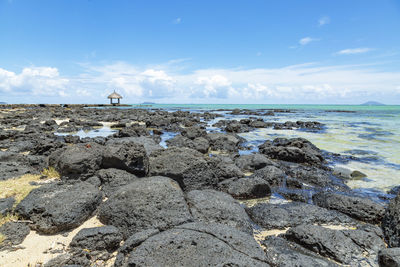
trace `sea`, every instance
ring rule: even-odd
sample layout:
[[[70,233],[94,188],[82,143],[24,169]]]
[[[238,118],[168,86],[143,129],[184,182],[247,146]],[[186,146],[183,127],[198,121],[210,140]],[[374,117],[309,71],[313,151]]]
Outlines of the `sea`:
[[[242,154],[256,152],[257,146],[268,140],[272,140],[279,137],[291,138],[298,137],[306,138],[325,152],[337,153],[341,156],[328,157],[328,164],[333,167],[337,166],[359,171],[366,174],[365,178],[357,180],[348,180],[347,185],[355,189],[359,189],[365,192],[384,192],[400,184],[400,105],[392,106],[386,105],[380,106],[346,105],[280,105],[258,104],[153,104],[149,105],[134,105],[119,108],[132,108],[161,109],[171,111],[180,110],[194,112],[205,111],[219,113],[225,116],[208,122],[208,131],[214,130],[212,125],[221,119],[234,119],[239,120],[249,115],[234,115],[228,114],[234,109],[263,110],[282,110],[287,112],[275,112],[274,116],[250,116],[261,118],[268,122],[305,121],[317,121],[324,124],[323,129],[318,131],[299,130],[276,130],[272,128],[264,128],[245,133],[238,134],[246,139],[249,150],[241,151]],[[109,128],[105,127],[95,132],[79,133],[80,137],[102,135],[107,135],[112,133]],[[165,140],[174,136],[174,133],[165,133],[162,139],[165,146]]]

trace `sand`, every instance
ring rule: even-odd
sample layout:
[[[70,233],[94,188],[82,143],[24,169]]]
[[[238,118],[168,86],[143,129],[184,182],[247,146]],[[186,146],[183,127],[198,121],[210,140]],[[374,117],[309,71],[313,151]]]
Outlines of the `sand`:
[[[95,216],[85,222],[79,227],[65,234],[65,236],[60,234],[56,235],[40,235],[35,231],[31,231],[29,235],[25,239],[22,244],[16,246],[21,248],[14,251],[0,251],[0,267],[17,267],[34,266],[37,264],[45,263],[51,259],[65,253],[66,250],[73,237],[82,229],[91,227],[102,226],[102,225]],[[53,253],[49,252],[53,251]]]

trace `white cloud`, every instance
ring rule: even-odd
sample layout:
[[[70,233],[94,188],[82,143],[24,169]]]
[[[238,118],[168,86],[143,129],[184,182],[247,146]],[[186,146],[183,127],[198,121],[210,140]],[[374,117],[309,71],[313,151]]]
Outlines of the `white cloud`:
[[[11,93],[24,93],[36,95],[51,96],[59,95],[60,96],[66,96],[66,93],[64,91],[69,81],[68,79],[60,77],[59,73],[57,68],[45,67],[28,67],[23,69],[21,73],[19,74],[0,68],[0,91]]]
[[[351,49],[346,49],[338,51],[337,54],[342,55],[358,54],[365,53],[372,51],[374,49],[368,48],[355,48]]]
[[[300,45],[306,45],[310,43],[311,42],[316,41],[319,39],[315,39],[310,37],[306,37],[299,40],[299,42]]]
[[[173,24],[180,24],[182,20],[179,16],[178,18],[177,18],[173,20]]]
[[[54,101],[58,100],[58,96],[67,97],[67,100],[59,100],[61,102],[82,103],[82,102],[101,103],[106,101],[106,96],[115,89],[123,95],[125,103],[135,103],[152,99],[158,102],[171,103],[266,103],[355,103],[360,102],[362,97],[374,98],[384,96],[391,101],[400,101],[400,95],[399,72],[380,71],[372,65],[346,65],[324,66],[314,62],[289,66],[281,68],[225,69],[200,69],[192,71],[179,71],[174,67],[141,67],[122,62],[111,63],[113,64],[99,65],[83,64],[83,73],[77,76],[66,78],[61,76],[56,68],[44,67],[25,68],[19,74],[0,68],[0,96],[17,95],[19,101],[25,96],[25,102],[30,102],[43,96],[54,96]]]
[[[321,17],[318,21],[319,26],[322,26],[327,24],[330,23],[330,17],[326,16],[322,16],[324,17]]]
[[[202,76],[197,78],[194,85],[198,85],[200,89],[195,91],[193,95],[194,96],[215,97],[226,97],[229,92],[229,88],[231,84],[231,83],[225,76],[221,75],[214,75],[210,76]]]

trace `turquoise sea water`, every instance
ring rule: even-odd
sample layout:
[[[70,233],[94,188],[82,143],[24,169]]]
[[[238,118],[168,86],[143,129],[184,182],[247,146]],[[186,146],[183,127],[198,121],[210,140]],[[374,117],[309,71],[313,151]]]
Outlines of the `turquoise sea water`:
[[[340,166],[365,173],[368,177],[362,180],[349,181],[348,185],[355,188],[386,190],[396,185],[400,185],[400,106],[372,106],[350,105],[239,105],[233,104],[229,105],[223,104],[156,104],[147,106],[149,108],[157,108],[170,110],[213,111],[226,114],[224,118],[220,118],[210,123],[214,123],[220,119],[241,119],[247,116],[231,116],[228,111],[224,111],[220,109],[247,109],[251,110],[264,109],[281,109],[293,111],[289,113],[276,112],[274,116],[260,116],[266,121],[284,122],[289,121],[317,121],[325,124],[325,130],[314,132],[298,130],[275,130],[270,128],[239,134],[255,145],[279,137],[302,137],[308,139],[320,148],[327,151],[341,154],[347,156],[353,156],[353,159],[342,161],[330,161],[331,166]],[[135,109],[138,105],[132,105]]]
[[[239,134],[248,140],[248,144],[256,149],[259,144],[278,137],[302,137],[308,139],[321,149],[329,152],[338,153],[344,156],[348,160],[329,159],[330,166],[339,166],[363,172],[367,175],[367,179],[350,181],[348,185],[353,188],[359,188],[365,190],[386,190],[400,184],[400,105],[392,106],[331,105],[278,105],[208,104],[154,104],[152,105],[135,105],[120,108],[137,108],[160,109],[172,111],[179,110],[216,112],[225,116],[209,122],[209,130],[213,129],[211,125],[221,119],[241,119],[249,116],[244,115],[234,116],[229,114],[231,109],[247,109],[251,110],[270,109],[290,110],[290,112],[275,112],[275,116],[250,116],[262,118],[266,121],[280,122],[291,121],[318,121],[325,125],[324,130],[315,132],[300,130],[275,130],[271,128],[257,129],[248,133]],[[100,133],[88,133],[92,136]]]

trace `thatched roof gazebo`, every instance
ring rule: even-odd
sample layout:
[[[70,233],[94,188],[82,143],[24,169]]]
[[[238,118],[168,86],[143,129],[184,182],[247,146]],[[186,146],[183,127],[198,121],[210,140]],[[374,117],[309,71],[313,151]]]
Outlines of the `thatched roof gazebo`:
[[[108,96],[108,99],[110,99],[110,104],[112,105],[116,104],[120,104],[120,99],[122,99],[122,96],[119,94],[115,92],[115,89],[114,92]],[[117,99],[117,103],[115,103],[114,104],[113,99]]]

